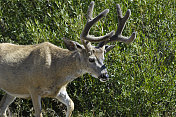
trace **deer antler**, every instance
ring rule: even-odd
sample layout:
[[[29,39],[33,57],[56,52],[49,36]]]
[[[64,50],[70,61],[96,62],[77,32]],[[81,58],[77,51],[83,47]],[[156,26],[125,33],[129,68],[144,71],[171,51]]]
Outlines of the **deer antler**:
[[[103,36],[98,37],[94,37],[89,35],[90,28],[98,21],[103,17],[106,16],[109,11],[109,9],[106,9],[102,12],[96,17],[92,19],[92,17],[94,6],[94,1],[92,1],[89,6],[87,13],[87,22],[81,34],[80,38],[81,38],[84,44],[84,42],[83,40],[86,40],[92,42],[100,42],[108,40],[111,36],[112,37],[113,34],[114,36],[114,31],[112,31],[109,33]]]
[[[124,17],[122,16],[122,12],[119,4],[117,4],[116,7],[117,8],[118,22],[119,22],[117,30],[115,34],[116,35],[114,35],[111,37],[109,38],[111,39],[100,43],[99,46],[100,47],[101,47],[106,44],[110,42],[113,42],[118,41],[123,42],[127,44],[132,43],[136,36],[136,34],[134,31],[132,34],[129,38],[124,36],[122,36],[122,32],[126,23],[127,19],[130,17],[131,13],[130,9],[128,9]]]

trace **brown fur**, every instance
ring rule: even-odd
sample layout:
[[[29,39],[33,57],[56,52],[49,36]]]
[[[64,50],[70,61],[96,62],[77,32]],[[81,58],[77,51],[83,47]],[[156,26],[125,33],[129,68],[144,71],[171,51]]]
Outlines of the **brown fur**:
[[[39,94],[43,97],[50,95],[51,97],[55,97],[58,92],[58,88],[56,89],[55,90],[54,86],[60,86],[60,87],[70,82],[63,79],[66,75],[73,75],[74,71],[78,65],[76,63],[76,53],[74,52],[69,51],[65,49],[62,49],[47,42],[46,42],[41,44],[30,46],[32,45],[26,46],[16,45],[4,43],[0,45],[0,87],[4,90],[12,94],[29,94],[30,87],[31,88],[35,88],[42,94]],[[54,90],[55,91],[50,94],[47,95],[41,90],[45,88],[52,91]],[[74,66],[74,69],[70,67],[70,66]],[[71,59],[72,61],[69,60]]]

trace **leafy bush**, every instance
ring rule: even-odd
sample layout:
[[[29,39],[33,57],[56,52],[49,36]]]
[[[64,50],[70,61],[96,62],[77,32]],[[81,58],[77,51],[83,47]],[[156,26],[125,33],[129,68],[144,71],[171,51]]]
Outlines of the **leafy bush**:
[[[126,25],[123,35],[129,36],[133,31],[137,31],[137,39],[130,45],[126,45],[122,43],[113,43],[116,45],[115,49],[106,55],[106,65],[108,68],[111,78],[109,82],[103,83],[87,74],[69,84],[68,89],[69,94],[75,103],[75,109],[73,113],[73,117],[82,116],[101,116],[106,117],[129,116],[176,116],[176,89],[175,85],[176,79],[176,35],[175,20],[176,9],[175,0],[147,0],[149,1],[141,0],[114,0],[116,1],[108,0],[104,1],[98,0],[95,3],[95,7],[94,14],[96,15],[104,9],[109,7],[110,11],[109,14],[92,28],[91,33],[97,35],[103,35],[112,30],[116,30],[118,24],[117,20],[115,4],[119,3],[125,15],[126,9],[131,9],[132,14]],[[46,0],[33,0],[29,1],[25,0],[0,0],[0,42],[7,42],[19,44],[35,44],[47,41],[59,46],[64,47],[62,39],[64,37],[80,42],[79,37],[82,30],[86,22],[86,18],[85,17],[90,1],[81,0]],[[43,112],[45,116],[64,116],[65,107],[56,100],[47,98],[42,100]],[[31,100],[27,100],[17,99],[10,107],[11,112],[15,115],[22,116],[27,115],[32,117],[33,111]],[[3,94],[1,91],[1,98]]]

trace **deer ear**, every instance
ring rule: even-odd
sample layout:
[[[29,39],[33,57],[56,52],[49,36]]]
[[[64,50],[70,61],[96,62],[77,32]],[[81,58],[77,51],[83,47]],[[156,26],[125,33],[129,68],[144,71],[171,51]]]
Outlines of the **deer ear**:
[[[84,48],[83,45],[82,45],[77,42],[66,39],[64,39],[64,43],[67,49],[71,51],[74,51],[79,49],[83,49]]]
[[[109,51],[115,47],[115,45],[105,45],[105,53],[109,52]]]

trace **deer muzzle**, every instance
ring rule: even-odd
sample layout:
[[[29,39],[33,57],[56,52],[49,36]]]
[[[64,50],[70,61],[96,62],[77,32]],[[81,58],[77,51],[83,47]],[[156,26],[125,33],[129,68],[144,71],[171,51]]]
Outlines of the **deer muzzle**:
[[[101,74],[98,78],[99,78],[101,82],[105,82],[109,80],[109,75],[106,73]]]
[[[99,78],[101,82],[105,82],[109,80],[109,76],[106,69],[105,65],[104,64],[101,68],[101,71],[104,73],[100,73],[102,74],[97,78]]]

